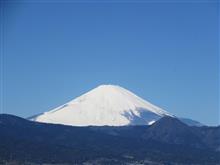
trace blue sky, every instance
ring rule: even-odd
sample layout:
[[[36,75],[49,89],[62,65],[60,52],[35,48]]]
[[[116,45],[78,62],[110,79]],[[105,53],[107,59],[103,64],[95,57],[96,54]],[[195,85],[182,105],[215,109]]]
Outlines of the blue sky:
[[[50,1],[46,3],[30,1],[21,1],[17,3],[8,1],[1,4],[2,13],[1,18],[2,31],[1,56],[2,73],[1,80],[2,88],[1,105],[2,113],[8,113],[26,117],[52,109],[76,97],[101,84],[115,84],[126,88],[147,100],[178,116],[191,118],[210,125],[216,125],[220,123],[219,104],[219,30],[218,4],[214,1],[196,1],[187,3],[178,1],[135,2],[127,1],[113,2],[85,1],[81,3],[70,1],[61,2]]]

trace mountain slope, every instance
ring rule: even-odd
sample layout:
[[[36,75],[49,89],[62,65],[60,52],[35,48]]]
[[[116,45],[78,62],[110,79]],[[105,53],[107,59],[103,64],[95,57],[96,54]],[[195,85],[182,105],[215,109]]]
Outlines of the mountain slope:
[[[112,85],[101,85],[96,88],[77,98],[55,109],[33,117],[32,116],[31,120],[40,122],[51,123],[55,123],[68,125],[81,126],[86,126],[90,125],[99,126],[107,125],[111,126],[134,125],[144,125],[151,124],[160,118],[164,116],[174,116],[160,108],[148,102],[137,96],[133,93],[121,87]]]
[[[190,127],[182,123],[177,119],[170,118],[166,117],[161,119],[150,126],[123,126],[119,127],[101,126],[97,127],[93,126],[87,127],[79,127],[33,122],[11,115],[0,115],[0,164],[9,161],[16,161],[23,165],[25,162],[63,164],[81,164],[85,163],[96,164],[145,164],[155,163],[160,164],[204,164],[209,165],[220,164],[220,152],[216,152],[219,147],[219,131],[220,127]],[[175,137],[176,131],[181,140],[175,141]],[[193,145],[195,136],[198,137],[197,145]],[[150,134],[152,136],[146,136]]]
[[[205,146],[201,140],[201,137],[197,136],[197,134],[195,134],[193,129],[180,121],[179,119],[172,117],[163,117],[154,124],[150,126],[147,132],[142,136],[147,139],[152,139],[157,141],[164,142],[170,144],[186,144],[192,147],[200,148],[204,148]]]
[[[188,125],[189,126],[195,126],[200,127],[205,125],[197,121],[191,119],[185,118],[179,118],[177,119],[182,120],[180,121]]]

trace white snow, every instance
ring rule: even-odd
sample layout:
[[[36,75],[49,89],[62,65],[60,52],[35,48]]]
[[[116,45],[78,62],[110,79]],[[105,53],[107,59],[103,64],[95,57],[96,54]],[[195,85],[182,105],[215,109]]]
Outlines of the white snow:
[[[40,122],[51,123],[79,126],[85,126],[92,125],[101,126],[106,125],[115,126],[130,125],[135,125],[134,119],[140,120],[146,124],[151,124],[161,117],[166,115],[173,116],[162,109],[139,97],[133,93],[119,86],[111,85],[101,85],[96,88],[73,100],[53,110],[44,113],[38,116],[31,119],[32,120]],[[143,112],[145,115],[143,116]]]
[[[152,120],[152,121],[149,122],[148,125],[151,125],[157,121]]]

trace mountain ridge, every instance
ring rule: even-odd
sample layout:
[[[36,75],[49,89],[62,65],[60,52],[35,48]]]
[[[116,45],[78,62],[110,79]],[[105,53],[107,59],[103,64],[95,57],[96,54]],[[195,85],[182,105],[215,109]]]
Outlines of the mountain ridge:
[[[150,161],[161,165],[168,162],[175,164],[200,164],[204,163],[208,165],[220,163],[220,153],[218,149],[220,148],[220,127],[206,127],[208,126],[198,127],[188,126],[175,118],[165,117],[157,121],[150,126],[146,125],[116,126],[86,126],[82,127],[76,126],[69,126],[58,124],[50,124],[31,121],[18,117],[10,115],[0,115],[0,132],[4,132],[0,136],[0,160],[9,161],[10,159],[22,162],[27,161],[37,163],[48,163],[81,164],[91,162],[91,164],[132,164]],[[194,135],[199,138],[195,145]],[[176,131],[178,136],[173,136]],[[14,156],[11,159],[10,154]],[[163,130],[166,126],[168,129]]]

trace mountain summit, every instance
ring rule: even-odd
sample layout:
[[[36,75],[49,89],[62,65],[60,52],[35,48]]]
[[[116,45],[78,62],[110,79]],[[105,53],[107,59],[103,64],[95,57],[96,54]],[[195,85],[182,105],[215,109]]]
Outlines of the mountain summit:
[[[173,116],[173,115],[158,107],[143,99],[139,97],[133,93],[119,86],[111,85],[100,85],[94,89],[71,101],[63,105],[52,110],[30,118],[31,120],[40,122],[61,124],[79,126],[84,126],[93,125],[97,126],[108,125],[112,126],[135,125],[147,125],[151,124],[160,118],[166,116]]]

